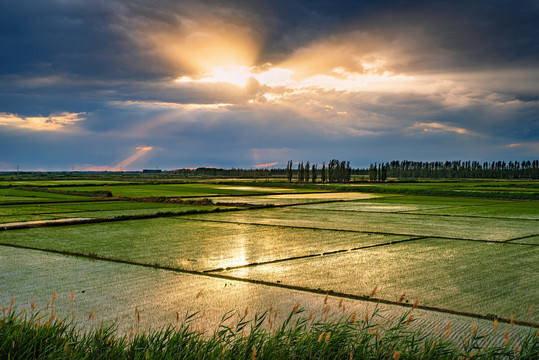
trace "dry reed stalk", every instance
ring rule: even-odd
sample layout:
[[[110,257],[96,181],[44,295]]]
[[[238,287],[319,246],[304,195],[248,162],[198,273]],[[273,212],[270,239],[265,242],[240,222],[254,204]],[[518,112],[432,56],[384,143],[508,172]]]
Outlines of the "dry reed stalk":
[[[400,297],[397,302],[400,303],[402,303],[404,300],[406,296],[406,292],[403,292],[401,296]]]
[[[35,303],[32,301],[30,306],[31,306],[32,311],[35,311],[36,307]]]
[[[493,326],[495,331],[499,330],[498,329],[498,320],[495,318],[493,322]]]
[[[247,316],[249,312],[249,308],[247,305],[244,311],[244,316]]]
[[[324,305],[326,305],[328,301],[328,295],[327,293],[324,299]]]
[[[252,355],[251,359],[254,360],[256,359],[256,356],[257,352],[255,347],[253,345],[252,351]]]
[[[369,296],[371,297],[375,297],[374,296],[376,293],[378,286],[376,285],[372,290]]]
[[[413,304],[413,309],[416,309],[418,306],[419,302],[419,298],[417,298]]]
[[[515,343],[514,350],[514,354],[515,356],[518,352],[519,348],[519,344],[517,343]]]
[[[531,315],[534,305],[533,303],[529,308],[528,312],[528,316]]]
[[[368,310],[365,314],[364,321],[366,323],[368,323],[369,319],[369,315]]]
[[[299,308],[300,305],[298,301],[294,306],[292,310],[292,313],[296,313]]]
[[[93,320],[95,318],[95,314],[94,310],[91,310],[90,314],[89,315],[88,320]]]
[[[331,332],[328,332],[325,338],[325,342],[328,342],[329,341],[331,336]]]
[[[510,320],[510,324],[511,328],[513,328],[515,324],[514,314],[512,314]]]
[[[322,332],[319,337],[317,342],[320,343],[324,335],[324,332]]]
[[[401,351],[396,351],[393,355],[393,359],[395,360],[399,360],[399,359],[401,355]]]
[[[75,296],[75,293],[72,289],[71,292],[71,296],[70,303],[73,304]]]
[[[201,290],[197,293],[196,298],[198,298],[202,295],[203,291],[204,290]]]
[[[350,322],[353,324],[355,324],[357,320],[357,313],[358,312],[354,311],[351,316],[350,318]]]
[[[503,345],[506,346],[509,342],[510,340],[509,335],[509,331],[508,327],[505,331],[503,336],[504,340]]]
[[[445,328],[444,340],[445,339],[447,339],[449,337],[451,329],[451,322],[448,322]]]
[[[472,326],[472,337],[475,337],[477,333],[477,325],[475,322]]]
[[[413,314],[410,314],[405,322],[406,325],[409,325],[413,320]]]
[[[57,294],[55,290],[54,289],[52,299],[52,300],[53,305],[57,297]]]
[[[308,321],[311,321],[313,318],[313,311],[310,311],[308,319]]]
[[[434,334],[435,335],[437,335],[439,331],[440,327],[439,329],[439,324],[438,324],[435,329]]]
[[[339,302],[338,307],[339,309],[342,308],[343,303],[343,299],[341,298]]]

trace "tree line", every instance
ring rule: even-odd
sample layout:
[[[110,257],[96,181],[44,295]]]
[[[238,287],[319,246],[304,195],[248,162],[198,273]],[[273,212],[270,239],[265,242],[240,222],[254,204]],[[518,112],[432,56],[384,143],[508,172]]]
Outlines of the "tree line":
[[[432,162],[410,161],[406,160],[402,161],[395,160],[390,162],[370,164],[368,173],[370,181],[385,181],[388,177],[400,179],[429,178],[437,179],[440,178],[484,178],[507,179],[515,179],[524,178],[535,179],[539,178],[539,160],[513,161],[506,162],[502,161],[485,162],[481,163],[477,161],[438,161]]]
[[[311,182],[316,183],[319,176],[321,183],[347,183],[351,181],[352,169],[349,161],[340,161],[336,159],[333,159],[327,163],[327,167],[325,161],[319,171],[316,164],[311,165],[308,160],[304,165],[303,161],[297,163],[297,169],[294,169],[294,162],[290,159],[287,164],[286,171],[287,181],[291,183],[294,180],[299,183]]]

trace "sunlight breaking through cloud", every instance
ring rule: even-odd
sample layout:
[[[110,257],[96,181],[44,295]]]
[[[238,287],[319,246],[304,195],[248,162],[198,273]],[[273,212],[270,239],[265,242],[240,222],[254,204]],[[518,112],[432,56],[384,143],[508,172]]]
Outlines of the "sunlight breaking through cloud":
[[[131,155],[114,166],[113,168],[121,170],[124,170],[141,158],[149,152],[153,150],[155,148],[152,146],[138,146],[137,148],[136,146],[136,151]]]
[[[57,114],[52,114],[48,116],[24,116],[8,113],[0,113],[0,125],[8,126],[36,131],[63,131],[70,126],[85,119],[85,118],[81,116],[87,114],[83,112],[79,113],[72,113],[65,112]]]

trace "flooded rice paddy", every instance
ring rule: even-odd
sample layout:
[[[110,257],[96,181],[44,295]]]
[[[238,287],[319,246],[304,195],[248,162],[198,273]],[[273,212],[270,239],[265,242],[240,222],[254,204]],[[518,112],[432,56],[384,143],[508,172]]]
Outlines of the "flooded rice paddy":
[[[196,205],[193,209],[216,210],[217,201],[280,205],[285,207],[260,209],[236,208],[226,212],[162,217],[157,213],[164,211],[178,211],[186,205],[122,201],[57,204],[55,198],[43,205],[0,206],[0,218],[30,220],[46,215],[56,219],[75,213],[79,216],[114,216],[143,213],[155,218],[91,224],[62,224],[57,226],[0,231],[0,305],[8,305],[13,296],[19,307],[28,306],[33,301],[43,310],[54,292],[58,293],[55,308],[59,316],[73,316],[91,326],[88,315],[92,310],[102,321],[117,321],[123,329],[157,327],[176,321],[177,314],[199,312],[198,326],[210,330],[229,309],[241,314],[280,309],[282,317],[297,303],[321,315],[329,302],[334,318],[355,312],[372,312],[377,305],[386,313],[401,314],[418,298],[421,305],[439,310],[414,309],[420,319],[414,325],[424,329],[451,321],[464,333],[476,321],[490,334],[492,321],[479,319],[488,315],[533,324],[539,324],[539,244],[538,207],[534,202],[340,193],[292,194],[223,196],[213,198],[215,205]],[[236,187],[224,188],[218,188],[223,195],[243,191]],[[134,324],[134,308],[141,311],[142,321]],[[204,192],[200,186],[190,192]],[[210,195],[217,189],[213,187],[206,192]],[[152,188],[138,192],[146,195]]]

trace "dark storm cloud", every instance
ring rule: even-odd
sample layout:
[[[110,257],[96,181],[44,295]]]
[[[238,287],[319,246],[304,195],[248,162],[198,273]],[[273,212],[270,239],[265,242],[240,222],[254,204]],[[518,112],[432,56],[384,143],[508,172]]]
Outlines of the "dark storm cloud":
[[[437,1],[372,0],[366,1],[239,1],[59,0],[3,0],[0,5],[0,154],[4,170],[17,164],[37,168],[71,168],[72,164],[114,165],[131,155],[136,147],[155,146],[146,159],[164,166],[253,166],[253,151],[269,157],[263,162],[287,161],[289,157],[323,161],[333,157],[357,160],[356,166],[368,165],[375,153],[379,161],[404,156],[411,159],[428,156],[430,160],[462,158],[486,159],[498,156],[539,156],[539,108],[539,3],[533,0]],[[413,83],[383,90],[368,87],[358,90],[312,87],[269,86],[253,81],[246,88],[221,83],[173,82],[182,75],[196,77],[197,66],[187,61],[191,54],[177,44],[192,31],[204,30],[205,25],[215,34],[232,35],[229,44],[255,65],[288,63],[313,75],[334,75],[335,67],[356,74],[368,73],[364,63],[371,59],[384,61],[377,74],[389,73],[416,77]],[[16,128],[10,118],[22,123],[29,117],[65,113],[76,114],[83,119],[57,133]],[[198,105],[227,104],[216,108],[181,107],[186,104]],[[172,50],[163,52],[161,41],[168,41]],[[283,97],[266,103],[266,94]]]

